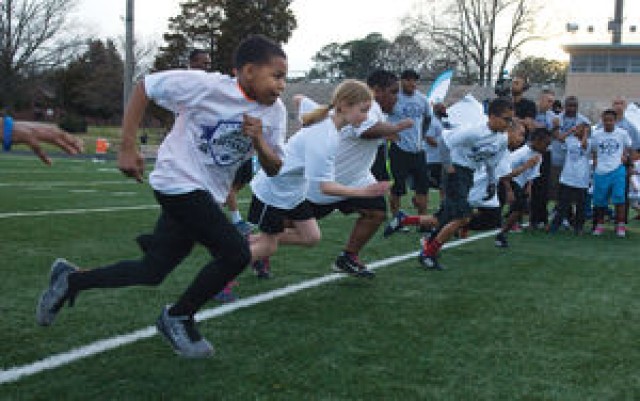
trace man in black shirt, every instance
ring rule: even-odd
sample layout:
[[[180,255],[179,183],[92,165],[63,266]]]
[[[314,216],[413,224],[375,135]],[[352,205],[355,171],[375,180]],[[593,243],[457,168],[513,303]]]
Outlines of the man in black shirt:
[[[535,128],[535,120],[537,112],[535,103],[531,100],[524,97],[524,93],[528,90],[530,86],[527,77],[517,75],[512,79],[511,90],[514,108],[514,114],[516,118],[520,119],[525,126],[527,133],[533,131]]]

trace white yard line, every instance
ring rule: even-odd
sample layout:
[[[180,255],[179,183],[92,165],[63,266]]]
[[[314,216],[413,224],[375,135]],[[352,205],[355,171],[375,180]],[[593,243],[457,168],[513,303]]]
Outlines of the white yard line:
[[[122,180],[115,180],[111,181],[59,181],[27,182],[17,183],[19,182],[12,183],[0,182],[0,187],[37,187],[44,186],[48,187],[69,186],[77,186],[84,187],[88,186],[111,185],[133,185],[138,184],[137,182]]]
[[[126,206],[79,209],[66,209],[54,210],[32,211],[23,211],[0,213],[0,219],[16,218],[21,217],[35,217],[59,215],[82,214],[95,213],[112,212],[136,210],[156,209],[160,206],[156,204],[152,204],[148,205]],[[120,196],[131,195],[135,193],[123,192],[119,192],[110,194]],[[248,199],[240,199],[236,202],[240,204],[245,204],[251,201]]]
[[[65,209],[59,210],[37,211],[26,211],[18,212],[0,213],[0,219],[4,219],[22,217],[34,217],[58,215],[80,214],[84,214],[100,212],[114,212],[134,210],[156,209],[160,207],[156,204],[152,205],[125,206],[117,207],[108,207],[88,209]]]
[[[155,326],[150,326],[127,334],[99,340],[84,346],[51,356],[29,364],[0,370],[0,384],[15,382],[23,378],[34,375],[47,370],[51,370],[71,363],[151,337],[157,334]],[[202,321],[218,317],[245,308],[267,302],[344,278],[344,274],[335,273],[309,280],[239,300],[235,302],[204,310],[196,315],[197,320]],[[418,251],[369,263],[369,268],[376,269],[398,263],[417,256]],[[444,245],[444,249],[456,247],[480,239],[495,235],[497,230],[489,231],[468,238],[451,242]]]

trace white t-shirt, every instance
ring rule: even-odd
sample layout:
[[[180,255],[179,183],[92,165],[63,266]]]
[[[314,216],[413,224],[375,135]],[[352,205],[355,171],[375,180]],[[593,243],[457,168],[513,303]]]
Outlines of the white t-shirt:
[[[565,138],[566,154],[564,165],[559,180],[562,184],[575,188],[588,188],[589,186],[591,171],[590,161],[591,149],[591,142],[587,140],[587,149],[583,148],[580,140],[573,135]]]
[[[631,147],[632,143],[631,139],[626,131],[620,127],[615,127],[614,131],[609,133],[604,131],[604,129],[597,129],[592,136],[592,150],[597,154],[595,174],[606,174],[618,168],[622,163],[622,156],[625,149]]]
[[[432,146],[425,140],[425,155],[427,164],[436,164],[441,163],[440,151],[437,146]],[[443,130],[443,126],[441,121],[437,117],[433,117],[429,128],[425,136],[432,138],[437,141],[442,135]]]
[[[348,125],[340,130],[339,135],[337,153],[335,159],[335,182],[352,187],[363,187],[377,182],[370,171],[376,156],[379,140],[362,138],[362,134],[376,124],[385,121],[385,116],[377,102],[373,101],[368,113],[367,119],[357,127]],[[320,183],[316,181],[310,181],[306,199],[318,204],[328,204],[337,202],[345,198],[324,194],[320,189]],[[311,111],[318,105],[310,99],[304,98],[299,110],[303,113]]]
[[[489,178],[486,172],[485,166],[483,165],[474,172],[473,181],[473,185],[469,192],[468,199],[469,203],[472,207],[495,208],[500,207],[497,191],[492,198],[485,200],[487,187],[489,183]],[[508,152],[503,152],[497,164],[495,173],[497,178],[505,176],[511,172],[510,158]]]
[[[533,157],[540,154],[529,147],[530,145],[526,144],[510,153],[511,172],[512,171],[520,167]],[[534,166],[527,169],[517,176],[511,179],[522,188],[530,181],[531,181],[540,175],[540,170],[541,158]]]
[[[168,194],[181,194],[200,189],[209,191],[217,203],[225,202],[236,171],[243,162],[251,158],[254,151],[251,139],[242,133],[243,114],[262,119],[264,139],[279,157],[284,154],[284,140],[286,133],[286,110],[280,99],[271,106],[262,105],[246,98],[235,79],[225,75],[194,70],[173,70],[147,75],[144,80],[146,95],[160,106],[177,114],[176,120],[171,130],[160,146],[156,163],[149,180],[151,186],[157,191]]]
[[[308,186],[310,181],[327,182],[335,181],[335,159],[338,146],[338,132],[331,118],[326,118],[325,120],[303,128],[298,132],[287,142],[282,167],[276,176],[268,177],[262,169],[258,172],[251,182],[251,187],[254,195],[264,203],[282,209],[291,210],[304,201],[307,195]]]
[[[461,130],[455,130],[443,136],[445,143],[450,150],[452,163],[476,170],[482,165],[487,164],[496,166],[502,153],[507,149],[508,142],[507,135],[501,132],[495,132],[490,129],[486,123],[477,126]]]
[[[583,115],[577,112],[576,116],[572,117],[565,115],[565,113],[561,113],[558,117],[560,121],[559,133],[564,134],[572,128],[582,123],[590,124],[589,120]],[[566,153],[566,149],[564,143],[556,139],[553,138],[550,146],[551,150],[551,164],[554,166],[561,166],[564,164],[564,160]]]

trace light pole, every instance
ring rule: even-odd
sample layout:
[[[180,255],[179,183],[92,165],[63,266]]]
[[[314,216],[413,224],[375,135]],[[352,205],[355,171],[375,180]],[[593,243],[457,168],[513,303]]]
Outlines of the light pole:
[[[134,0],[127,0],[126,7],[125,26],[126,24],[125,47],[124,78],[123,79],[123,111],[127,104],[131,93],[133,81],[134,58],[133,54],[134,36]]]

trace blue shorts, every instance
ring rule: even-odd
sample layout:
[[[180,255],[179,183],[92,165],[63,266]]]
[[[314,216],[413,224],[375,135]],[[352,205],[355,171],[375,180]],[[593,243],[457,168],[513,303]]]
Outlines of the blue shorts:
[[[594,174],[593,202],[595,207],[607,207],[609,196],[612,204],[617,205],[625,204],[626,180],[626,168],[622,165],[610,172],[605,174]]]

